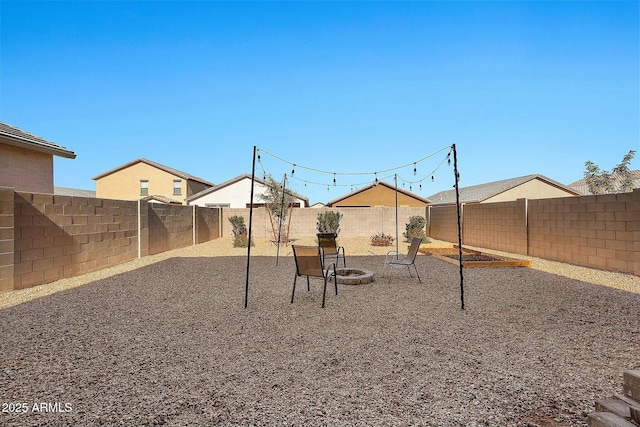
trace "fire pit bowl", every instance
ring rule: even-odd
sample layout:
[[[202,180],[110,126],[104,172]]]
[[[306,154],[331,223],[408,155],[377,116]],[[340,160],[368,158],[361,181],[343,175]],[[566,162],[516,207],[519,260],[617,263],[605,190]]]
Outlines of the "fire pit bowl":
[[[354,285],[365,284],[370,283],[374,281],[374,272],[368,270],[356,268],[337,268],[336,271],[337,280],[339,284]]]

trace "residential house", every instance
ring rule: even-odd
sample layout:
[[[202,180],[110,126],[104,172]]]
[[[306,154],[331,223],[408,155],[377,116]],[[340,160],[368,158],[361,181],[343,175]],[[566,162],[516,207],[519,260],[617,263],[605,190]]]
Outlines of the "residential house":
[[[101,198],[127,200],[138,200],[151,196],[151,201],[170,203],[186,204],[185,199],[194,194],[213,186],[211,182],[205,180],[192,175],[143,158],[140,158],[93,177],[96,182],[96,197]]]
[[[588,187],[585,179],[581,179],[568,185],[568,187],[576,191],[582,195],[590,195],[592,194]],[[633,170],[635,171],[630,171],[632,179],[632,184],[634,189],[640,188],[640,170]],[[613,174],[613,184],[614,192],[617,193],[621,192],[622,181],[622,177],[617,174]]]
[[[326,204],[327,207],[366,207],[381,206],[396,207],[396,192],[397,194],[397,205],[403,207],[425,207],[430,203],[429,199],[424,198],[402,188],[397,188],[397,193],[395,186],[382,181],[377,182],[354,191],[331,201]]]
[[[566,186],[548,178],[538,174],[529,175],[471,186],[459,188],[459,198],[461,203],[486,203],[512,201],[523,198],[532,199],[551,198],[575,196],[579,195],[578,192]],[[433,194],[429,197],[432,206],[439,205],[456,204],[456,190],[452,189]]]
[[[208,207],[235,208],[243,208],[250,207],[251,183],[251,175],[247,174],[243,174],[220,184],[192,195],[187,198],[187,204]],[[254,196],[253,200],[254,206],[264,206],[264,201],[262,196],[266,194],[269,185],[268,181],[255,177],[254,192]],[[309,199],[289,190],[284,191],[295,199],[293,207],[309,207]]]
[[[66,148],[0,121],[0,186],[13,188],[15,191],[54,194],[54,162],[53,157],[57,156],[65,158],[74,159],[77,155]]]

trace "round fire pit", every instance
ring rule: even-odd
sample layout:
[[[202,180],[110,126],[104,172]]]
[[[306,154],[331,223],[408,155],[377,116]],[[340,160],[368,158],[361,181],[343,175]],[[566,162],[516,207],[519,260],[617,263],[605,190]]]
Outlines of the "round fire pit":
[[[374,272],[367,270],[355,268],[337,268],[336,270],[337,282],[340,284],[355,285],[364,284],[370,283],[374,281]]]

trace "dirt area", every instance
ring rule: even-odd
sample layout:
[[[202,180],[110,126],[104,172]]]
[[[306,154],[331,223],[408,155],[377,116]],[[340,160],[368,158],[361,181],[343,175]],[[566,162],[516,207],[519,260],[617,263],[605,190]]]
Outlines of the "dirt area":
[[[465,311],[460,310],[457,267],[432,257],[420,256],[417,261],[424,284],[402,273],[361,286],[339,286],[339,294],[327,293],[326,309],[321,309],[322,281],[312,279],[311,290],[298,286],[293,304],[289,303],[295,267],[292,257],[284,255],[276,267],[274,256],[257,256],[251,260],[249,306],[243,309],[247,257],[174,256],[0,311],[0,394],[6,402],[25,402],[29,409],[26,413],[0,413],[1,426],[98,425],[270,425],[532,426],[549,419],[559,426],[585,426],[585,415],[594,409],[595,400],[619,392],[622,371],[637,368],[640,295],[532,269],[470,269],[465,272]],[[347,264],[381,273],[384,256],[348,256]],[[40,402],[60,403],[65,412],[34,413],[33,404]]]

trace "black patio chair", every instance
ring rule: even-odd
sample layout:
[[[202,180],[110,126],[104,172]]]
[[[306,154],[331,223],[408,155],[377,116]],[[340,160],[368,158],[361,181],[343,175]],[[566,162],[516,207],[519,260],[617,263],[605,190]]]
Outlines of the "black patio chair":
[[[318,240],[318,244],[323,250],[323,255],[324,259],[335,259],[336,266],[339,266],[339,260],[342,259],[343,261],[343,267],[346,267],[346,260],[344,247],[338,245],[336,240],[337,236],[333,233],[318,233],[317,236]]]
[[[297,277],[302,276],[306,276],[308,292],[310,290],[309,277],[315,277],[324,279],[322,309],[325,305],[326,289],[328,280],[332,277],[335,285],[335,294],[338,295],[338,287],[335,263],[331,263],[328,267],[325,266],[323,252],[322,248],[318,246],[308,246],[292,245],[296,266],[296,273],[294,277],[294,281],[291,299],[291,303],[293,303],[295,292]]]
[[[387,266],[392,269],[395,267],[404,267],[406,266],[409,271],[410,276],[413,277],[411,273],[410,266],[413,266],[420,283],[422,283],[416,266],[415,261],[422,239],[422,238],[416,237],[412,238],[410,247],[406,256],[396,251],[389,251],[386,256],[382,276],[385,277],[385,270]]]

